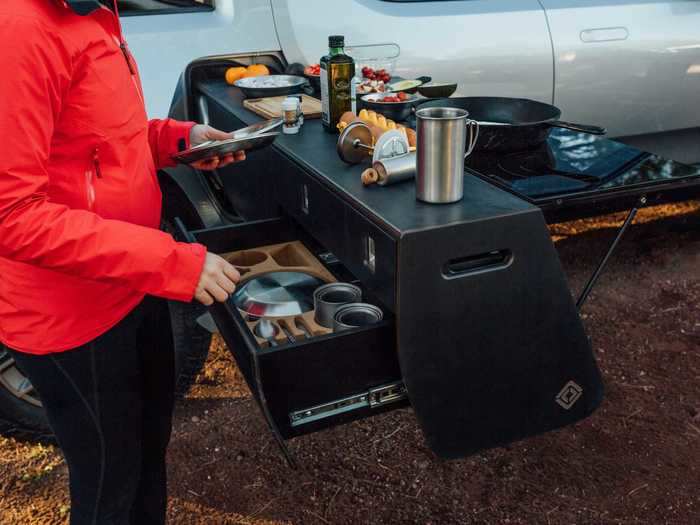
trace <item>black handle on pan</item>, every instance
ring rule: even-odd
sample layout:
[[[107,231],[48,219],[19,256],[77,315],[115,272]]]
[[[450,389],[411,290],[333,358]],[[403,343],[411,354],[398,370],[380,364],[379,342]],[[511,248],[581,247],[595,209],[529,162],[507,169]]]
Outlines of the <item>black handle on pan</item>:
[[[598,135],[604,135],[607,133],[607,129],[602,127],[592,125],[588,125],[573,123],[562,121],[557,120],[557,121],[548,122],[548,126],[562,128],[580,132]]]
[[[308,80],[307,80],[305,84],[302,85],[302,89],[305,94],[313,97],[315,95],[315,91],[313,87]]]

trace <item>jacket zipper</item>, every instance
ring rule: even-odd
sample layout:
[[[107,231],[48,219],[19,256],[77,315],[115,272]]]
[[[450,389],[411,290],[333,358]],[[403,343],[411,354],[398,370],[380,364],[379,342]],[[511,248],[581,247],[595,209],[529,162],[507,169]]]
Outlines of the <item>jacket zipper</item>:
[[[132,62],[132,58],[126,42],[122,40],[120,43],[120,48],[124,56],[131,75],[134,76],[136,72]]]
[[[120,49],[123,55],[132,78],[136,90],[143,104],[146,104],[143,95],[136,78],[137,73],[135,65],[133,60],[133,56],[130,51],[123,35],[118,9],[117,0],[113,0],[113,11],[110,12],[114,18],[116,26]],[[102,9],[107,9],[104,5]]]
[[[102,174],[100,165],[99,154],[99,149],[97,146],[94,150],[93,155],[93,161],[95,172],[96,177],[101,179],[102,178]]]
[[[99,156],[99,147],[96,146],[92,151],[90,166],[85,172],[85,194],[87,206],[87,209],[91,211],[95,209],[96,194],[95,179],[101,179],[102,175]]]

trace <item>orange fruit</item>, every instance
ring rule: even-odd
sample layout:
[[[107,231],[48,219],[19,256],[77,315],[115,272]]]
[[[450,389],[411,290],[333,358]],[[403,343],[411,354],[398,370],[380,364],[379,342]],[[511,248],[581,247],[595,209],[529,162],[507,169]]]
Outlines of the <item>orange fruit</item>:
[[[232,67],[227,69],[225,75],[225,79],[228,84],[232,85],[238,80],[244,77],[247,71],[246,67]]]
[[[251,77],[264,76],[271,74],[269,70],[266,65],[260,64],[253,64],[248,66],[246,71],[244,75],[245,78]]]

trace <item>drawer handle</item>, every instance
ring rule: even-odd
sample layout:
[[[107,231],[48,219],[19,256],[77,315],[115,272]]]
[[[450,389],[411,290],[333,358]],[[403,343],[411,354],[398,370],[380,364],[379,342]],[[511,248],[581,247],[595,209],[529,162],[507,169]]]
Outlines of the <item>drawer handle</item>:
[[[309,215],[309,194],[308,187],[305,183],[301,187],[301,198],[300,209],[305,215]]]
[[[500,270],[510,266],[513,260],[513,255],[510,249],[502,249],[476,255],[468,256],[452,259],[443,265],[442,270],[443,277],[448,279],[468,276],[481,273],[488,271]]]

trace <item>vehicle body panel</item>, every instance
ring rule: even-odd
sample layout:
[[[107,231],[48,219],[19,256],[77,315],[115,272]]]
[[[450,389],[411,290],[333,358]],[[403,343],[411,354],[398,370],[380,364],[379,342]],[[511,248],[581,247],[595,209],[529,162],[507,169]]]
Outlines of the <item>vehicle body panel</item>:
[[[458,95],[486,94],[525,97],[552,102],[552,64],[551,45],[543,10],[537,0],[464,0],[444,2],[422,2],[400,3],[377,0],[303,0],[272,0],[277,29],[283,52],[289,62],[316,63],[327,51],[327,38],[330,33],[345,35],[347,45],[395,43],[401,47],[401,55],[394,74],[407,78],[430,74],[434,80],[459,82]]]
[[[131,50],[138,62],[144,89],[148,114],[152,118],[165,116],[170,106],[173,88],[177,84],[179,76],[189,63],[201,57],[245,52],[252,53],[279,49],[272,12],[269,0],[216,0],[215,10],[209,11],[168,14],[149,14],[122,17],[121,21]]]
[[[541,0],[546,9],[554,46],[555,68],[555,104],[562,109],[564,119],[607,126],[610,136],[649,134],[700,126],[700,0]]]

